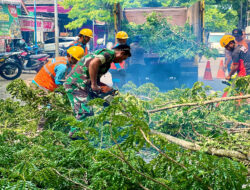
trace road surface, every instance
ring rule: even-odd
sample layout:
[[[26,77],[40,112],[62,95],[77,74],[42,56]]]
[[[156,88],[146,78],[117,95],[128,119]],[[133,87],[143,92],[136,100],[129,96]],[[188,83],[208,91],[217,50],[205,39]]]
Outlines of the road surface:
[[[204,82],[205,85],[211,86],[213,91],[223,91],[224,88],[227,87],[226,85],[221,83],[222,80],[216,78],[217,74],[221,60],[223,60],[223,64],[225,60],[225,58],[224,57],[220,57],[215,60],[213,59],[209,59],[210,63],[212,76],[213,80],[209,81],[207,80],[203,80],[203,78],[205,71],[206,66],[208,59],[204,58],[200,61],[198,69],[198,80],[202,82]],[[227,76],[227,73],[226,74]]]
[[[6,86],[12,81],[6,80],[0,77],[0,99],[5,99],[9,97],[11,96],[6,92]],[[23,72],[20,77],[22,79],[28,82],[31,82],[36,74],[36,72],[35,71],[31,71],[29,72]]]

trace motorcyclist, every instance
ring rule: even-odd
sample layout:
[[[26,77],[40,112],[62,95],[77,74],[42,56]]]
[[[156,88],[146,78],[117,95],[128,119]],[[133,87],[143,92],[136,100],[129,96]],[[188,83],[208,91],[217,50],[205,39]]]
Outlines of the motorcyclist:
[[[105,48],[105,45],[102,43],[104,43],[104,39],[103,38],[99,38],[97,41],[97,45],[95,49],[96,50]]]

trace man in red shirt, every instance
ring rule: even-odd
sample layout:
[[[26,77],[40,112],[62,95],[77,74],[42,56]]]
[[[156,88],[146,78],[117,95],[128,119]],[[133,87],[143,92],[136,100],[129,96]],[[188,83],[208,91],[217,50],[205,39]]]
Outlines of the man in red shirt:
[[[245,39],[243,35],[243,31],[240,29],[234,29],[232,32],[232,36],[236,37],[235,38],[235,43],[239,45],[244,46],[248,51],[248,45],[249,41]],[[225,59],[226,57],[225,65],[225,69],[229,68],[228,69],[230,72],[230,63],[232,60],[231,52],[227,50],[225,52]]]
[[[237,72],[239,77],[243,77],[244,76],[249,75],[250,71],[250,53],[246,47],[241,45],[236,44],[235,39],[236,38],[230,35],[225,35],[221,38],[220,43],[222,47],[223,47],[230,52],[232,58],[233,64],[232,62],[231,70],[229,74],[226,78],[228,81],[234,73]]]

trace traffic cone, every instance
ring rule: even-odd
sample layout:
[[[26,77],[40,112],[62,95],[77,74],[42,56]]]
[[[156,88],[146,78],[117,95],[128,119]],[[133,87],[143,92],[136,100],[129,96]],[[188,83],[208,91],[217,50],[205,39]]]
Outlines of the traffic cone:
[[[206,67],[203,79],[206,80],[213,80],[211,72],[210,63],[210,61],[208,61]]]
[[[220,79],[225,79],[225,75],[223,63],[223,60],[221,60],[219,68],[217,75],[217,78]]]

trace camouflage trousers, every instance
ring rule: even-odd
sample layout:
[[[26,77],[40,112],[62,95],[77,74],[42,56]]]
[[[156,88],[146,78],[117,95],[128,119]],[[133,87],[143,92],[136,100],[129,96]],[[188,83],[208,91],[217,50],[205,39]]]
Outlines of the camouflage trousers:
[[[87,86],[83,89],[81,89],[77,88],[72,91],[68,91],[67,94],[68,97],[71,104],[71,106],[74,112],[76,119],[80,121],[84,120],[86,117],[94,115],[93,114],[93,112],[92,108],[87,105],[88,101],[92,98],[89,95],[89,87]],[[67,92],[67,89],[66,90]]]

